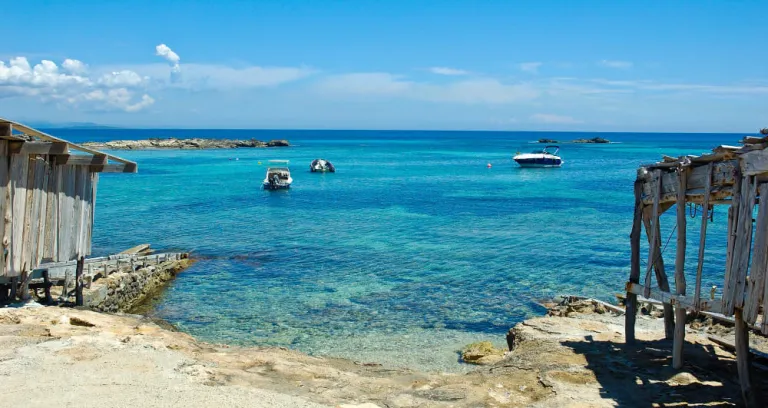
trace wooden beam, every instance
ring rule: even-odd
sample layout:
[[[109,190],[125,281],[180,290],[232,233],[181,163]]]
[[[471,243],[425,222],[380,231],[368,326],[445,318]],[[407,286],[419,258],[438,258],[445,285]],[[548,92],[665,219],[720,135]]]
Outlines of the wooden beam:
[[[749,176],[755,175],[768,172],[768,150],[754,150],[741,155],[741,169],[743,174]]]
[[[661,251],[660,225],[657,223],[655,230],[656,239],[655,243],[651,243],[651,239],[649,236],[649,245],[654,248],[658,256],[655,257],[655,261],[651,265],[655,273],[656,279],[660,290],[668,293],[670,289],[667,275],[666,275],[663,257]],[[674,312],[671,304],[664,304],[664,311],[665,338],[672,340],[674,333]],[[646,235],[649,235],[652,227],[646,218],[645,220]],[[643,293],[648,293],[650,298],[652,291],[648,291],[646,286],[646,291]]]
[[[705,181],[705,188],[704,201],[702,204],[702,219],[701,223],[699,247],[697,264],[694,300],[695,311],[699,311],[700,298],[701,294],[702,275],[703,269],[705,248],[706,242],[707,226],[709,218],[709,201],[711,186],[711,175],[713,164],[709,162],[708,166],[708,176]]]
[[[67,142],[67,141],[53,136],[37,130],[19,123],[0,118],[0,124],[5,123],[11,124],[16,128],[22,132],[29,135],[34,136],[44,141],[69,143],[70,147],[75,150],[94,155],[102,155],[103,153],[97,150],[74,144]],[[111,160],[126,164],[134,162],[112,155],[108,155],[110,160]]]
[[[642,191],[642,185],[640,180],[636,180],[634,184],[635,208],[632,228],[630,236],[631,256],[631,267],[629,283],[638,284],[640,275],[640,238],[642,229],[643,206],[641,197]],[[635,327],[637,308],[637,295],[628,291],[626,300],[625,327],[625,340],[627,344],[631,344],[635,342]]]
[[[737,169],[736,179],[740,181],[735,184],[733,194],[732,202],[728,212],[728,227],[727,231],[728,235],[727,239],[725,272],[723,290],[723,302],[722,313],[727,316],[733,315],[732,294],[731,292],[735,284],[731,282],[733,272],[734,256],[734,250],[739,248],[736,247],[739,213],[741,208],[740,203],[742,199],[743,180],[740,173],[740,169]]]
[[[678,171],[678,199],[676,204],[677,222],[677,239],[675,269],[675,287],[677,295],[685,296],[686,289],[686,285],[684,269],[685,265],[686,237],[687,228],[686,201],[685,195],[687,182],[687,168],[681,167]],[[682,355],[685,333],[686,311],[684,306],[676,305],[675,310],[675,327],[673,345],[673,369],[681,369],[683,365],[683,360]]]
[[[725,315],[732,315],[735,308],[743,308],[746,279],[752,241],[752,221],[756,192],[756,186],[751,176],[742,176],[738,207],[734,208],[733,224],[731,229],[732,233],[729,242],[730,255],[723,293],[724,304],[723,311]]]
[[[735,325],[735,341],[737,365],[737,369],[744,402],[747,407],[755,407],[759,406],[755,400],[752,390],[749,369],[750,362],[749,345],[749,329],[743,319],[742,310],[737,308],[734,313]]]
[[[84,258],[79,256],[77,263],[75,275],[75,284],[76,306],[83,306],[83,276]]]
[[[4,121],[0,120],[0,137],[12,136],[12,132],[13,126],[11,122]]]
[[[645,297],[648,299],[656,300],[667,306],[679,305],[690,311],[694,311],[694,303],[693,299],[685,296],[677,295],[671,293],[667,291],[656,289],[652,289],[649,297]],[[715,299],[713,300],[702,300],[700,308],[701,312],[708,312],[721,313],[721,299]],[[627,283],[626,290],[629,293],[633,293],[642,297],[645,290],[643,285],[631,283]],[[637,302],[641,302],[640,298]]]
[[[52,142],[10,141],[9,146],[10,152],[15,154],[19,153],[26,154],[53,154],[51,155],[69,154],[68,144],[63,142]]]
[[[134,162],[133,164],[109,164],[99,167],[92,167],[91,172],[113,173],[137,173],[137,166]]]
[[[107,165],[107,156],[102,154],[103,155],[60,155],[56,156],[56,165]]]
[[[691,196],[702,195],[707,179],[709,179],[711,187],[722,187],[724,192],[731,193],[728,189],[738,183],[739,178],[734,177],[735,170],[739,169],[739,161],[735,159],[725,161],[709,163],[695,167],[691,167],[687,177],[687,190],[686,195]],[[662,173],[661,181],[662,187],[660,202],[664,203],[676,201],[677,195],[677,175],[673,172],[665,170]],[[638,178],[644,181],[643,186],[643,200],[644,204],[652,204],[657,181],[656,176],[643,169],[638,170]],[[729,194],[718,198],[724,198],[731,195]],[[713,164],[711,170],[709,164]]]

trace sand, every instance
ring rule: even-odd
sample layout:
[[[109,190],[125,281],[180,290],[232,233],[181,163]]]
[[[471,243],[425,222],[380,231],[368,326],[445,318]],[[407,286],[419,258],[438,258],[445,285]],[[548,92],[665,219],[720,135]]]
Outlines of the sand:
[[[31,407],[321,407],[481,407],[486,406],[593,407],[673,405],[678,404],[732,405],[740,403],[733,354],[708,342],[706,333],[691,330],[687,336],[685,368],[680,372],[671,369],[670,344],[663,339],[662,319],[640,316],[637,331],[642,346],[629,348],[623,345],[623,317],[590,311],[530,319],[515,327],[516,347],[504,360],[465,374],[424,373],[341,359],[313,357],[295,351],[278,348],[242,348],[202,343],[183,333],[166,330],[144,317],[135,315],[114,315],[56,307],[0,309],[0,374],[4,388],[0,405]],[[729,337],[726,329],[718,334]]]

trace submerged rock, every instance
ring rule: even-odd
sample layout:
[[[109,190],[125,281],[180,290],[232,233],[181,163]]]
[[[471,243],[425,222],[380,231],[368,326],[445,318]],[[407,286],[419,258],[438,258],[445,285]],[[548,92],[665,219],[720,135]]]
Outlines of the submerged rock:
[[[490,341],[483,341],[470,344],[464,347],[461,354],[462,360],[466,363],[481,365],[490,365],[502,360],[504,358],[505,350],[496,348]]]

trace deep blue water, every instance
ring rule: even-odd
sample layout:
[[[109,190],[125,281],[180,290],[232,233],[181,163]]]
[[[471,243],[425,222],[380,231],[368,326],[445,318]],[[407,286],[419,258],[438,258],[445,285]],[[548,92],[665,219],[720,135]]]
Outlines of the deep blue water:
[[[167,130],[51,130],[53,134],[72,141],[182,137],[289,139],[293,148],[195,151],[127,151],[113,153],[139,162],[139,174],[103,174],[99,185],[93,247],[95,255],[113,253],[146,241],[158,249],[193,251],[199,262],[178,277],[157,302],[156,314],[195,336],[212,342],[281,345],[309,352],[432,369],[458,370],[455,351],[463,344],[485,338],[504,345],[504,333],[522,319],[543,312],[535,301],[562,293],[589,295],[611,300],[622,291],[629,272],[629,237],[633,205],[632,186],[638,165],[669,155],[704,153],[719,144],[735,144],[743,135],[618,133],[599,135],[618,143],[607,145],[562,144],[561,155],[566,163],[559,169],[518,169],[510,157],[517,151],[538,147],[528,142],[543,137],[566,140],[595,135],[575,133],[493,132]],[[718,285],[724,261],[725,211],[718,208],[706,252],[705,286]],[[294,183],[288,192],[265,192],[260,189],[267,159],[290,159]],[[689,282],[693,279],[700,218],[689,222]],[[335,174],[314,174],[307,171],[311,159],[328,158],[338,168]],[[675,240],[668,226],[673,225],[674,210],[663,217],[663,240],[672,237],[664,255],[673,260]]]

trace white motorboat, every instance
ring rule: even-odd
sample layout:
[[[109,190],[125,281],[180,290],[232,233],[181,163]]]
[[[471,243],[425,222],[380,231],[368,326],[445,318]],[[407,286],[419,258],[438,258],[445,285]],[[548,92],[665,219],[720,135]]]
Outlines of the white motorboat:
[[[310,172],[328,172],[335,173],[335,168],[331,162],[324,159],[316,159],[311,162],[310,167]]]
[[[564,161],[557,155],[559,151],[559,146],[550,145],[552,146],[547,146],[542,150],[536,151],[529,153],[518,154],[513,157],[513,160],[518,163],[522,167],[560,167]],[[547,149],[554,149],[554,152],[551,152]]]
[[[266,190],[280,190],[289,189],[293,180],[288,166],[289,160],[268,160],[268,166],[263,184],[263,188]]]

